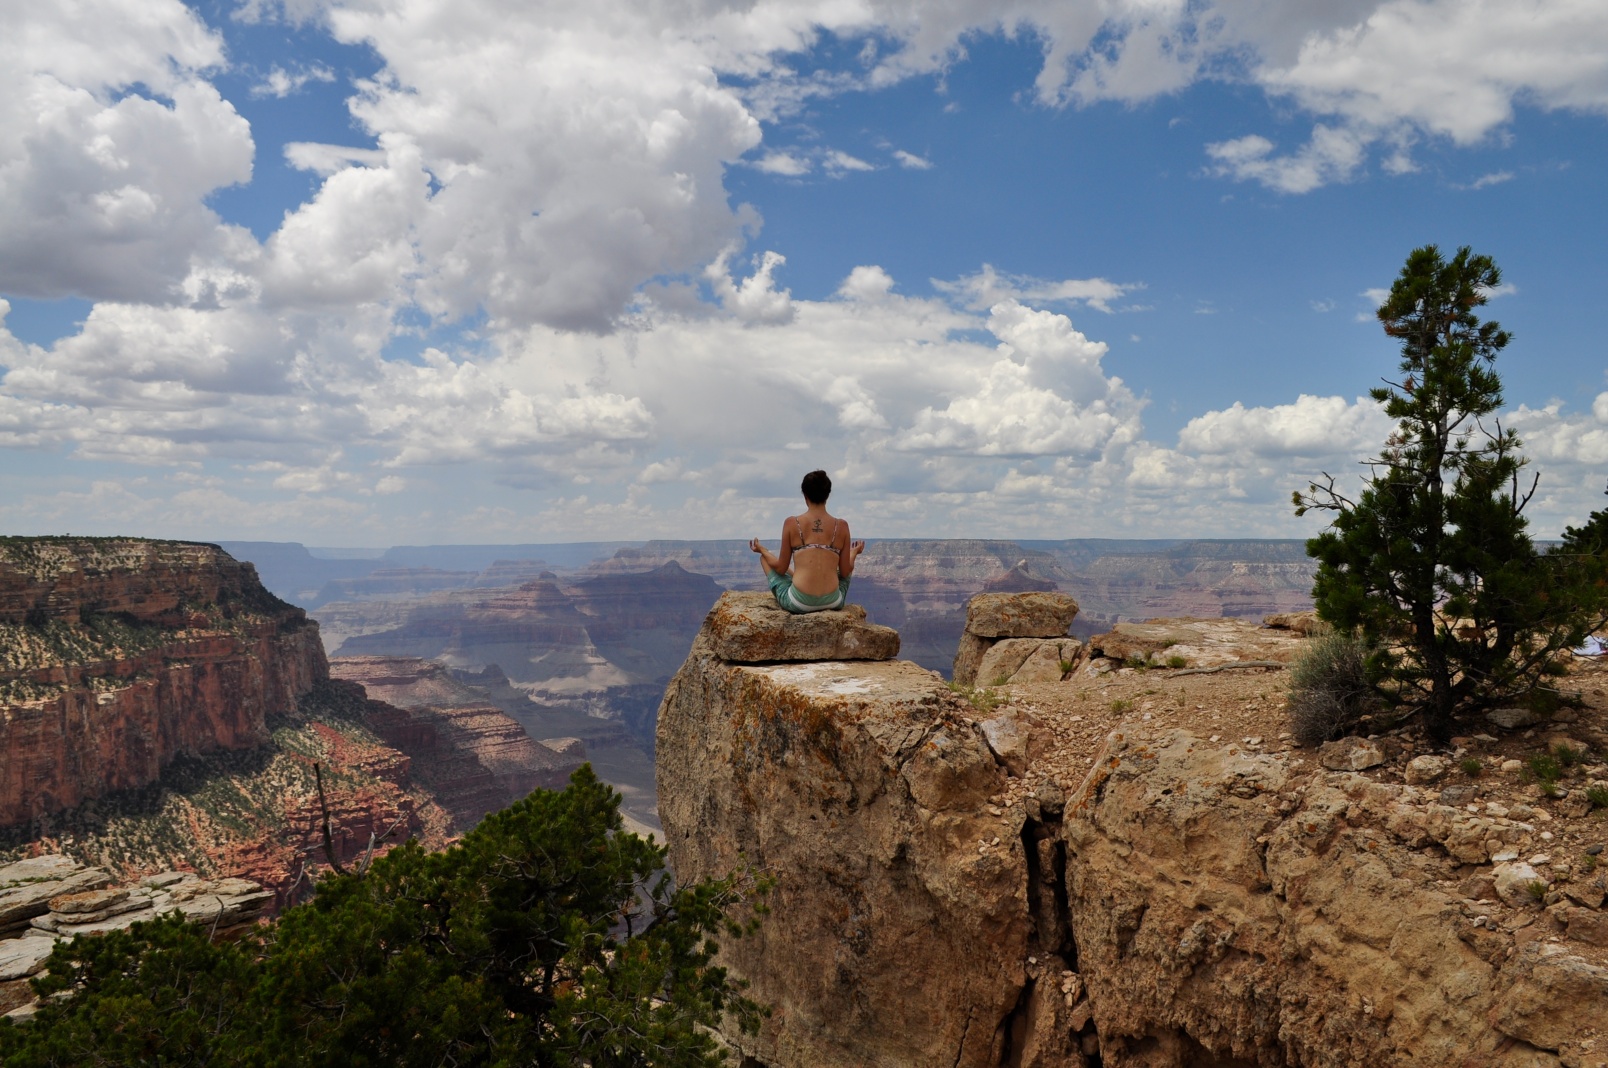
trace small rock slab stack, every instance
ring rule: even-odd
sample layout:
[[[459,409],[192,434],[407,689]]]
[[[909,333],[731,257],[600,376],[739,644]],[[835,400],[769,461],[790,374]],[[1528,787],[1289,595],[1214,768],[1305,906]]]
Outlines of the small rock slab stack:
[[[850,604],[843,609],[799,615],[792,614],[779,607],[770,593],[729,591],[722,594],[704,622],[700,640],[708,642],[711,653],[728,663],[765,663],[809,661],[890,660],[898,656],[901,638],[893,628],[867,623],[864,608]]]
[[[147,877],[134,887],[115,887],[108,872],[80,864],[65,856],[47,855],[0,866],[0,1012],[16,1017],[31,1014],[35,1000],[25,980],[41,971],[57,940],[118,930],[174,911],[224,937],[256,922],[274,900],[274,894],[255,882],[238,878],[206,879],[189,872],[167,872]]]
[[[968,601],[966,625],[954,663],[953,680],[960,685],[1014,683],[1059,681],[1067,671],[1063,664],[1074,664],[1082,657],[1083,644],[1066,634],[1079,609],[1075,599],[1060,592],[980,593]]]

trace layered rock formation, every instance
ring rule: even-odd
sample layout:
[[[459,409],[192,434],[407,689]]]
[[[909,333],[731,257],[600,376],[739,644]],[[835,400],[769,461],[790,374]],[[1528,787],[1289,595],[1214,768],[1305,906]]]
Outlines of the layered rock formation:
[[[212,545],[132,539],[0,538],[0,746],[0,826],[27,821],[106,794],[151,783],[178,756],[260,746],[268,740],[267,718],[285,711],[324,677],[325,665],[315,623],[262,588],[249,564],[237,562]]]
[[[568,584],[550,572],[513,589],[462,591],[421,599],[402,612],[397,625],[348,637],[337,650],[340,656],[374,655],[407,656],[438,660],[454,668],[476,670],[494,664],[512,681],[551,693],[585,693],[623,686],[664,683],[685,655],[693,634],[721,587],[707,576],[691,574],[671,560],[649,573],[633,575],[602,574]],[[346,606],[332,605],[321,611],[339,615]]]
[[[561,789],[581,761],[557,753],[532,739],[521,725],[490,703],[446,700],[436,703],[410,702],[407,708],[375,700],[366,718],[367,725],[386,743],[411,757],[413,777],[431,788],[437,799],[463,828],[538,788]],[[358,657],[331,660],[331,676],[359,684],[373,696],[452,690],[442,665],[408,658]]]
[[[330,679],[315,622],[262,589],[250,565],[236,562],[214,546],[132,539],[0,539],[0,854],[15,859],[43,851],[64,853],[125,878],[176,867],[216,876],[244,875],[270,888],[279,906],[306,892],[309,869],[326,861],[314,765],[322,768],[336,860],[344,863],[413,836],[434,847],[538,786],[561,786],[578,761],[539,747],[517,723],[484,700],[438,708],[403,709],[368,699],[360,685]]]
[[[1267,614],[1309,609],[1316,563],[1306,556],[1302,540],[1241,540],[1159,542],[1083,540],[1023,543],[1050,553],[1073,577],[1059,587],[1077,597],[1090,628],[1086,634],[1120,621],[1156,617],[1235,617],[1257,619]]]
[[[451,670],[437,662],[411,658],[337,658],[334,664],[337,675],[353,670],[370,694],[398,708],[438,718],[442,709],[496,709],[545,746],[548,739],[561,747],[557,771],[564,773],[582,761],[590,762],[598,774],[622,793],[624,812],[642,834],[659,832],[654,804],[653,761],[629,730],[618,706],[594,708],[587,694],[574,698],[539,695],[535,700],[529,691],[515,687],[495,664],[477,671]],[[366,661],[376,666],[367,670],[340,666]],[[654,705],[644,718],[650,722]]]
[[[154,874],[131,886],[117,886],[110,872],[85,866],[65,856],[46,854],[0,866],[0,1013],[16,1019],[30,1014],[37,1003],[27,978],[40,972],[57,941],[126,928],[173,912],[208,928],[216,938],[228,938],[256,923],[275,896],[253,881],[235,878],[203,879],[190,872],[171,871]]]
[[[1479,783],[1448,783],[1452,762],[1404,739],[1357,740],[1321,762],[1259,736],[1227,740],[1162,718],[1215,725],[1260,717],[1295,636],[1234,621],[1157,620],[1099,643],[1107,653],[1063,681],[1016,686],[1004,703],[963,701],[936,676],[901,661],[744,664],[717,655],[708,630],[700,636],[659,710],[660,800],[673,870],[684,880],[753,865],[778,879],[760,934],[727,944],[722,956],[774,1010],[757,1038],[727,1036],[754,1067],[797,1068],[816,1065],[1211,1068],[1416,1065],[1587,1066],[1608,1064],[1608,915],[1591,818],[1570,808],[1576,790],[1521,805]],[[1121,722],[1086,759],[1080,747],[1095,709]],[[1144,666],[1163,649],[1199,664],[1174,670]],[[1608,733],[1579,725],[1582,741],[1557,742],[1580,754]]]
[[[378,568],[363,577],[338,579],[327,584],[317,593],[316,602],[387,599],[451,589],[459,589],[474,584],[478,576],[477,572],[450,571],[431,567],[409,568]]]

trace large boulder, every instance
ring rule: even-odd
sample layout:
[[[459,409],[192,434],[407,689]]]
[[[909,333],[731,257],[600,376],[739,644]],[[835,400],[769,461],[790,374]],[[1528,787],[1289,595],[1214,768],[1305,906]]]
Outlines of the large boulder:
[[[969,673],[963,677],[958,656],[955,679],[963,685],[993,686],[1032,682],[1058,682],[1081,656],[1082,643],[1070,637],[1057,638],[1008,638],[998,640],[984,650]]]
[[[900,646],[899,634],[891,628],[866,622],[865,609],[853,604],[841,610],[795,615],[780,608],[770,593],[729,591],[721,595],[705,621],[698,640],[707,642],[714,655],[730,663],[768,663],[793,661],[888,660],[897,656]]]
[[[1040,591],[1011,593],[981,593],[971,598],[967,606],[966,632],[982,638],[1053,638],[1065,636],[1078,611],[1077,601],[1065,593]]]

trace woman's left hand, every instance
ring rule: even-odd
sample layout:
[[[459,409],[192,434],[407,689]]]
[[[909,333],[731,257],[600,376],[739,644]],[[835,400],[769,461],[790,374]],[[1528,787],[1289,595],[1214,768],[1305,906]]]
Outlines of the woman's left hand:
[[[751,538],[749,544],[750,551],[757,553],[763,553],[763,548],[759,541],[757,538]]]

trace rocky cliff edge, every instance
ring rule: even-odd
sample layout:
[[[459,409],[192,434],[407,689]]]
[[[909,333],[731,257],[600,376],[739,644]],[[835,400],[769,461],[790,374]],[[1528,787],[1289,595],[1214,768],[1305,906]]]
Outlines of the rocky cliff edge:
[[[1448,802],[1494,785],[1448,785],[1445,757],[1428,776],[1409,739],[1353,740],[1317,755],[1270,738],[1268,710],[1282,699],[1276,671],[1300,638],[1237,621],[1159,621],[1213,651],[1212,664],[1165,671],[1135,667],[1133,654],[1090,660],[1061,682],[960,696],[935,675],[898,660],[743,663],[718,655],[707,626],[667,692],[659,717],[660,803],[674,871],[681,879],[722,874],[746,862],[776,876],[777,889],[760,935],[728,946],[725,959],[775,1011],[756,1038],[729,1036],[753,1067],[862,1066],[1239,1068],[1486,1065],[1582,1068],[1608,1065],[1608,969],[1602,877],[1580,858],[1573,868],[1533,851],[1587,840],[1559,817]],[[1205,731],[1256,724],[1258,736],[1226,741]],[[1523,879],[1524,856],[1552,876]],[[743,610],[763,624],[764,604],[757,599]]]

